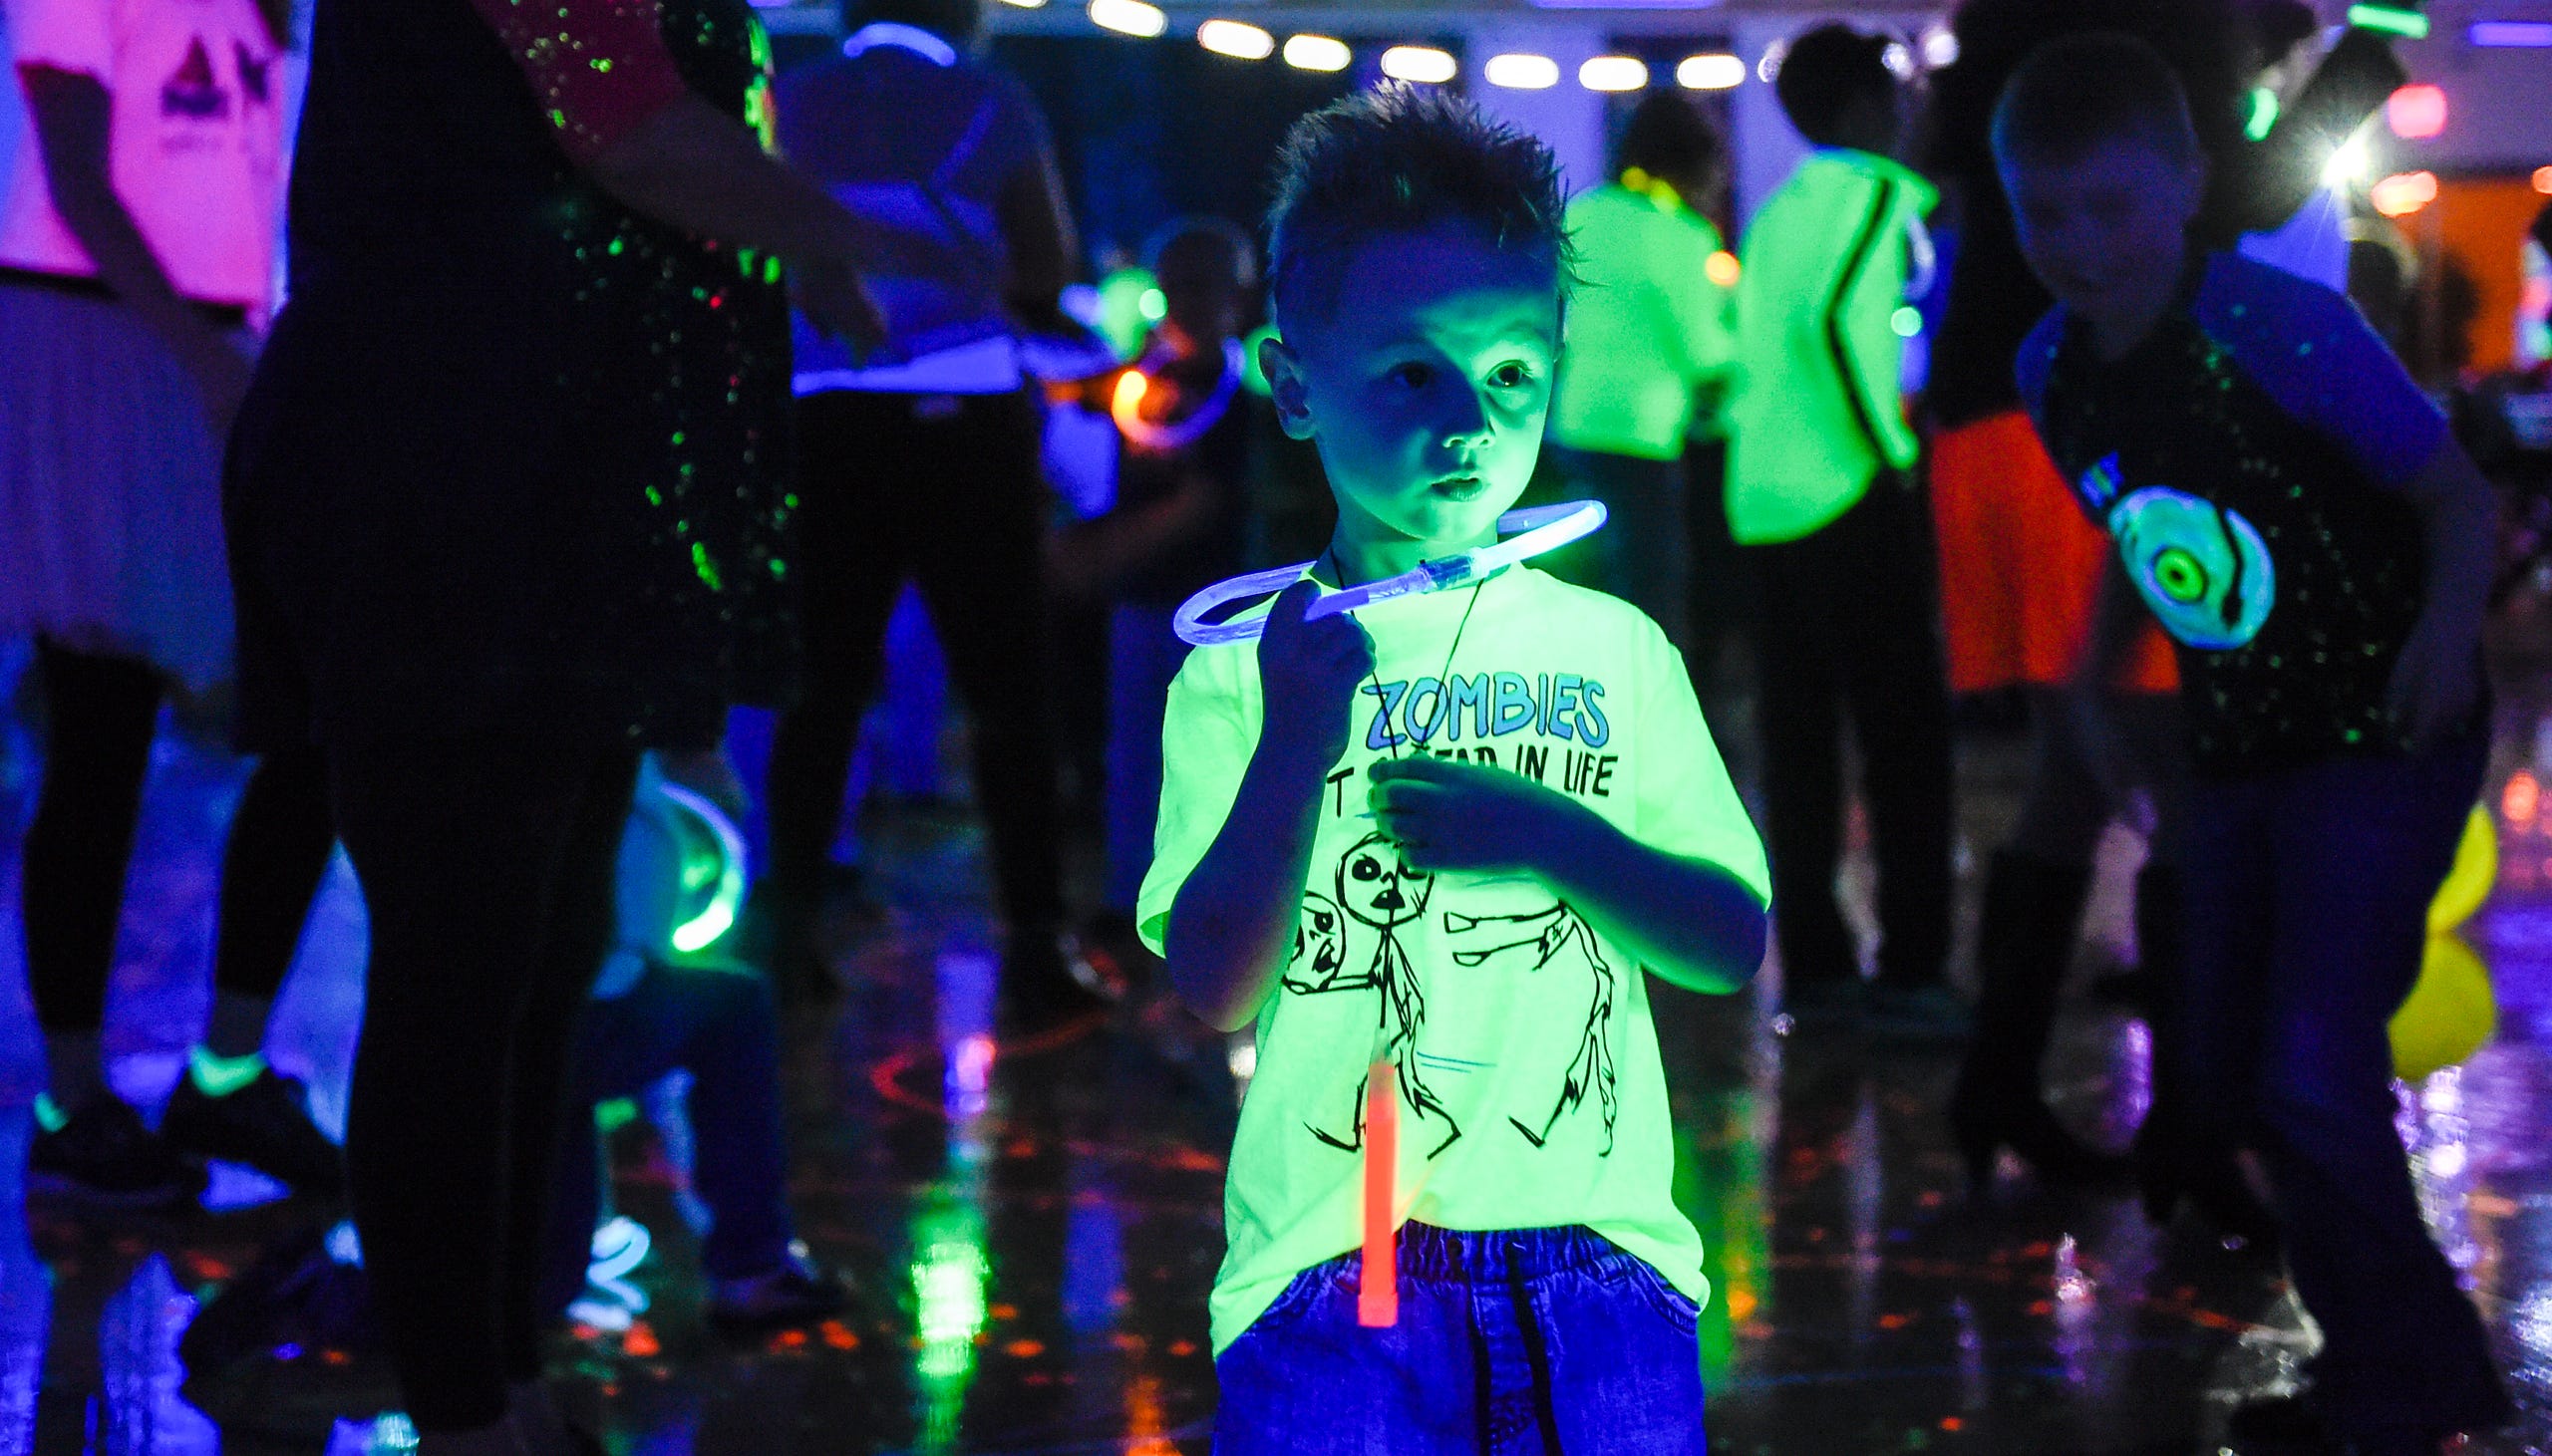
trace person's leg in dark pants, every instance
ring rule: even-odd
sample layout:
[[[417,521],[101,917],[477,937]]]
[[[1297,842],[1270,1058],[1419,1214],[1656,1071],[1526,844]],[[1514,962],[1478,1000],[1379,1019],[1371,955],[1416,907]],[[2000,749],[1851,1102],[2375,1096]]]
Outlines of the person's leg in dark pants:
[[[303,931],[335,848],[335,825],[328,798],[326,758],[315,746],[268,753],[256,763],[234,812],[224,850],[214,965],[215,995],[245,1002],[244,1011],[269,1011],[294,960]],[[220,1056],[246,1055],[256,1051],[265,1026],[226,1023],[219,1007],[206,1043]]]
[[[67,1109],[107,1091],[99,1046],[118,924],[164,684],[160,671],[137,659],[78,652],[39,637],[35,663],[46,706],[44,772],[34,818],[25,837],[22,891],[27,973],[38,1020],[47,1037],[52,1095]]]
[[[165,1109],[161,1132],[177,1145],[202,1156],[247,1164],[296,1189],[333,1196],[342,1192],[343,1172],[339,1152],[310,1120],[304,1087],[268,1067],[262,1050],[276,998],[293,963],[308,915],[334,851],[335,829],[328,796],[325,755],[307,745],[261,756],[234,811],[224,851],[214,963],[215,1002],[205,1036]]]
[[[49,1063],[47,1094],[36,1104],[38,1131],[30,1147],[28,1169],[33,1183],[90,1201],[126,1206],[157,1206],[185,1202],[201,1189],[203,1177],[112,1091],[107,1081],[101,1036],[118,927],[163,684],[158,670],[138,660],[78,652],[39,638],[36,669],[48,704],[45,765],[37,812],[24,843],[22,895],[27,972]]]
[[[2496,1425],[2510,1413],[2477,1314],[2425,1229],[2402,1145],[2397,1135],[2388,1021],[2407,995],[2421,967],[2426,909],[2445,873],[2479,784],[2485,744],[2476,738],[2411,757],[2324,761],[2283,776],[2272,814],[2272,940],[2264,967],[2263,1038],[2254,1100],[2258,1140],[2285,1223],[2290,1266],[2298,1294],[2328,1340],[2315,1365],[2315,1403],[2369,1456],[2434,1451],[2441,1436]]]
[[[364,889],[372,932],[366,1006],[351,1090],[347,1154],[354,1209],[377,1307],[413,1419],[426,1432],[476,1431],[507,1416],[509,1380],[524,1375],[518,1341],[531,1322],[530,1286],[559,1112],[558,1090],[574,1020],[611,930],[611,870],[635,772],[635,752],[607,740],[520,738],[332,745],[329,783],[341,833]]]
[[[1708,708],[1715,699],[1719,667],[1730,640],[1750,626],[1752,593],[1745,555],[1733,542],[1726,505],[1728,444],[1724,438],[1692,440],[1684,456],[1688,573],[1686,654],[1690,673]]]
[[[2094,851],[2111,814],[2108,789],[2094,770],[2063,689],[2029,687],[2031,768],[2019,821],[2010,840],[1991,860],[1981,898],[1976,954],[1979,984],[1974,1028],[1950,1105],[1950,1120],[1976,1190],[1991,1181],[1996,1149],[2009,1145],[2045,1181],[2076,1182],[2116,1175],[2117,1164],[2092,1154],[2058,1123],[2045,1099],[2042,1069],[2092,882]]]
[[[1841,789],[1839,654],[1823,555],[1815,537],[1752,550],[1762,595],[1758,661],[1757,724],[1762,746],[1766,837],[1785,994],[1794,1000],[1845,991],[1858,980],[1857,959],[1852,938],[1837,905],[1835,883],[1841,831]]]
[[[805,664],[799,699],[776,725],[763,801],[770,825],[771,866],[761,898],[770,917],[781,981],[793,992],[814,991],[829,981],[813,942],[831,844],[837,835],[856,733],[882,677],[886,626],[909,564],[906,524],[928,477],[914,455],[911,400],[901,396],[835,392],[806,397],[798,403],[799,486],[798,575]]]
[[[927,426],[929,471],[940,492],[917,532],[920,583],[971,720],[977,790],[989,837],[998,906],[1014,937],[1053,936],[1062,919],[1055,733],[1047,693],[1047,630],[1038,425],[1030,402],[1021,395],[965,396],[958,416]]]
[[[548,1201],[567,1111],[567,1086],[576,1030],[602,963],[617,939],[618,850],[628,821],[637,768],[636,754],[622,748],[595,761],[569,818],[538,941],[539,953],[532,980],[521,996],[520,1027],[506,1071],[507,1203],[500,1302],[502,1356],[507,1384],[520,1388],[537,1380],[541,1372],[540,1337],[547,1324],[538,1297],[549,1218]],[[590,1125],[590,1103],[576,1109]]]
[[[653,966],[627,994],[587,1006],[571,1064],[570,1127],[590,1127],[593,1103],[636,1094],[678,1069],[692,1074],[688,1106],[695,1137],[694,1189],[715,1220],[702,1247],[702,1265],[715,1281],[736,1281],[770,1273],[787,1262],[793,1231],[786,1203],[786,1152],[778,1068],[777,1014],[763,979],[722,969]],[[570,1156],[559,1163],[562,1218],[554,1220],[546,1308],[559,1308],[581,1283],[590,1238],[596,1170],[591,1161]],[[570,1205],[581,1186],[581,1219]]]
[[[1845,650],[1843,678],[1862,765],[1862,797],[1867,808],[1877,872],[1877,984],[1889,990],[1920,991],[1944,987],[1952,918],[1952,762],[1947,671],[1940,638],[1927,513],[1914,492],[1884,475],[1863,502],[1826,530],[1835,549],[1836,588],[1855,582],[1852,630],[1839,639]]]
[[[2136,922],[2142,959],[2156,969],[2159,997],[2150,1015],[2152,1099],[2134,1145],[2137,1174],[2148,1219],[2167,1225],[2184,1199],[2225,1232],[2255,1242],[2276,1237],[2275,1222],[2252,1195],[2236,1158],[2255,1104],[2266,1012],[2263,970],[2271,954],[2275,793],[2272,785],[2254,779],[2207,782],[2189,796],[2179,875],[2149,867],[2138,883]]]

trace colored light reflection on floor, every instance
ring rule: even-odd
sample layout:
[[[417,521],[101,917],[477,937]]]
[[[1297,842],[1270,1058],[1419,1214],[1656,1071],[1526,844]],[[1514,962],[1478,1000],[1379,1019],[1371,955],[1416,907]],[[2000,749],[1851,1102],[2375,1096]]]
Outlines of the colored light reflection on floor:
[[[620,1207],[656,1231],[658,1256],[628,1279],[655,1299],[648,1355],[611,1336],[581,1343],[561,1375],[572,1406],[599,1417],[609,1449],[638,1456],[787,1456],[807,1451],[1207,1456],[1214,1393],[1203,1311],[1215,1265],[1233,1085],[1254,1072],[1249,1043],[1195,1034],[1172,1008],[1130,1008],[1114,1030],[1051,1046],[995,1045],[978,833],[956,815],[870,816],[867,865],[899,921],[843,946],[849,993],[835,1011],[793,1024],[786,1051],[799,1232],[860,1284],[855,1309],[826,1328],[736,1349],[703,1329],[697,1248],[679,1211],[670,1147],[635,1129],[620,1139]],[[1945,1050],[1890,1048],[1803,1026],[1775,1036],[1757,999],[1659,996],[1662,1050],[1675,1100],[1678,1200],[1704,1232],[1714,1296],[1703,1313],[1714,1449],[1741,1456],[1894,1452],[2212,1452],[2227,1407],[2295,1382],[2316,1338],[2271,1262],[2223,1247],[2202,1224],[2155,1231],[2127,1197],[2056,1197],[2009,1167],[1989,1199],[1968,1201],[1940,1120],[1956,1058]],[[2498,896],[2466,932],[2498,990],[2499,1036],[2449,1078],[2424,1080],[2403,1119],[2426,1210],[2497,1335],[2528,1424],[2473,1445],[2466,1456],[2552,1451],[2552,855],[2538,781],[2512,774],[2534,744],[2534,717],[2511,690],[2491,789],[2506,843]],[[298,1211],[284,1206],[101,1234],[15,1183],[27,1136],[23,1109],[0,1115],[0,1451],[203,1452],[181,1412],[164,1421],[165,1350],[196,1296],[242,1268]],[[204,931],[236,765],[186,747],[162,754],[140,846],[110,1040],[127,1053],[117,1085],[164,1090],[202,1014]],[[284,1006],[292,1063],[335,1106],[360,990],[360,902],[334,878]],[[2141,1109],[2148,1048],[2133,1018],[2081,1002],[2070,1007],[2047,1065],[2052,1098],[2068,1123],[2114,1147]],[[33,1028],[20,997],[15,896],[0,890],[0,1086],[32,1092]],[[2016,748],[1969,745],[1960,767],[1971,844],[1998,843],[2023,762]],[[2101,961],[2133,865],[2109,865],[2088,953]],[[27,773],[0,727],[0,816],[23,822]],[[374,1404],[346,1411],[339,1456],[376,1456]],[[221,1456],[304,1456],[318,1445],[276,1446],[224,1425]]]
[[[948,1123],[945,1180],[922,1196],[911,1223],[911,1278],[916,1321],[915,1389],[920,1411],[918,1450],[931,1456],[957,1451],[968,1391],[978,1368],[978,1344],[990,1317],[987,1289],[993,1271],[986,1250],[985,1193],[993,1152],[990,1084],[997,1049],[988,1029],[997,963],[982,954],[952,952],[937,958],[939,1023],[946,1070],[944,1081]]]

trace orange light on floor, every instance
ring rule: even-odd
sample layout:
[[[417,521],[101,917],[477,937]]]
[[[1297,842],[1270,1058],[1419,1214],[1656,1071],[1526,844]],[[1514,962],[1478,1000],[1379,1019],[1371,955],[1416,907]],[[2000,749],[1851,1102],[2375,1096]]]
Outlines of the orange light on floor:
[[[2421,170],[2391,175],[2375,183],[2371,191],[2372,202],[2378,211],[2389,218],[2412,215],[2436,199],[2440,187],[2434,172]]]
[[[1389,1327],[1397,1324],[1397,1281],[1394,1207],[1396,1188],[1398,1125],[1397,1069],[1387,1060],[1377,1060],[1369,1072],[1365,1132],[1364,1232],[1359,1287],[1359,1323],[1366,1327]]]
[[[1725,288],[1736,286],[1742,274],[1742,266],[1738,257],[1730,251],[1720,250],[1710,255],[1705,265],[1706,276],[1713,284]]]

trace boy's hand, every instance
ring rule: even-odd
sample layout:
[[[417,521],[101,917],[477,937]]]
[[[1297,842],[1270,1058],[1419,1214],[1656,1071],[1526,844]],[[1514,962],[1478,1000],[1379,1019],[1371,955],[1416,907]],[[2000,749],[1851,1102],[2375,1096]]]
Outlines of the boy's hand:
[[[1373,645],[1362,627],[1345,611],[1307,622],[1304,614],[1318,595],[1318,587],[1307,579],[1288,588],[1274,601],[1258,649],[1265,712],[1263,734],[1314,755],[1325,768],[1347,752],[1358,690],[1376,666]]]
[[[1494,873],[1539,871],[1562,846],[1575,803],[1550,788],[1508,770],[1460,761],[1424,756],[1373,763],[1368,799],[1380,828],[1401,846],[1404,862],[1418,871],[1465,870]]]
[[[2430,744],[2465,722],[2480,694],[2478,625],[2461,627],[2432,610],[2421,615],[2399,653],[2388,696],[2388,711],[2396,728],[2414,749]]]

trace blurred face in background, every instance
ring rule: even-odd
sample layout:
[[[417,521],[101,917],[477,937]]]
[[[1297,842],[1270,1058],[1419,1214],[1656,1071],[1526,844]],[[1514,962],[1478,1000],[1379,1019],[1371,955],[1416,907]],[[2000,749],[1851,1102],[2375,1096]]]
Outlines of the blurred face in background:
[[[1998,149],[1998,162],[2023,254],[2034,274],[2058,301],[2088,322],[2111,344],[2122,344],[2170,300],[2188,259],[2187,230],[2204,196],[2207,172],[2203,158],[2180,159],[2142,137],[2124,133],[2102,141],[2070,158],[2017,157]]]

